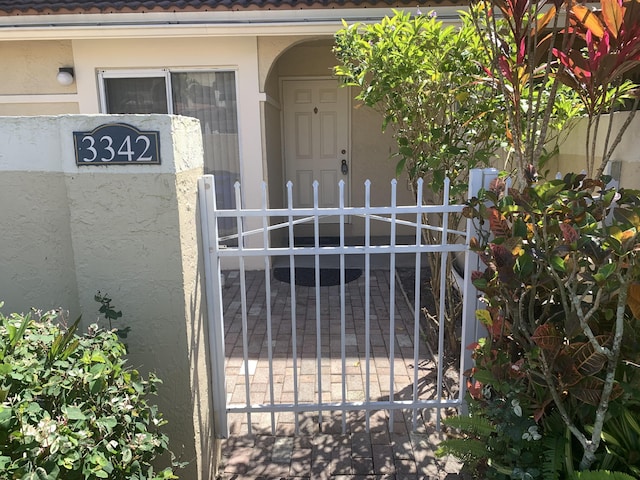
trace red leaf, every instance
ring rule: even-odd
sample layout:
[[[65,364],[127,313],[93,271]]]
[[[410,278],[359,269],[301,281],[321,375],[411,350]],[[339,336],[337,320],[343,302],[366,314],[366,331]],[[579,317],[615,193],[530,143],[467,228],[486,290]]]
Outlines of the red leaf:
[[[471,351],[475,350],[481,345],[477,342],[474,342],[470,344],[466,347],[467,350],[471,350]]]
[[[562,346],[564,339],[559,330],[556,326],[550,323],[546,323],[537,327],[531,338],[534,343],[543,350],[550,352],[554,357]]]
[[[594,406],[598,406],[604,385],[604,381],[596,377],[586,377],[569,389],[570,393],[583,402]]]
[[[473,282],[480,279],[484,277],[484,272],[478,271],[473,271],[471,274],[471,278],[472,282]]]
[[[477,381],[467,380],[467,389],[472,398],[478,400],[482,398],[482,392],[483,384]]]
[[[488,209],[489,213],[489,223],[491,231],[496,237],[510,237],[510,230],[506,221],[502,214],[495,207],[491,207]]]
[[[511,324],[505,320],[504,316],[499,314],[494,319],[491,325],[487,327],[492,338],[500,338],[509,335],[511,332]]]
[[[504,193],[504,192],[506,188],[506,183],[504,179],[499,177],[496,178],[490,182],[489,186],[489,190],[495,193],[499,196]]]
[[[579,237],[579,235],[575,228],[567,223],[561,223],[560,226],[564,241],[567,245],[577,241]]]
[[[590,342],[582,342],[578,343],[572,344],[568,350],[569,355],[572,357],[576,368],[580,373],[586,376],[595,375],[603,369],[607,361],[607,357],[600,353],[596,352],[593,346]]]
[[[504,245],[492,244],[490,246],[495,265],[500,279],[500,281],[507,283],[511,281],[515,275],[513,269],[515,262],[514,256],[509,249],[507,249]]]

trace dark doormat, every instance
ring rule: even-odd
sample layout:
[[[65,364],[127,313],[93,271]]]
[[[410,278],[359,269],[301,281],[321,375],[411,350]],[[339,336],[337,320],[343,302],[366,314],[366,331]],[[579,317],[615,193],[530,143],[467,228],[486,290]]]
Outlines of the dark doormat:
[[[315,268],[311,267],[295,267],[295,284],[301,286],[315,286]],[[340,270],[336,268],[320,268],[320,286],[332,286],[340,284]],[[278,267],[273,269],[274,276],[277,280],[291,284],[290,271],[290,267]],[[348,283],[360,277],[363,270],[356,268],[349,268],[345,270],[345,283]]]

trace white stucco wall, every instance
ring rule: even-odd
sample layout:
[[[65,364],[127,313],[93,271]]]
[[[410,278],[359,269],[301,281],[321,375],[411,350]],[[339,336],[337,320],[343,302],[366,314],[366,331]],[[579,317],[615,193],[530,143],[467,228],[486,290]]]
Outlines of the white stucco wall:
[[[206,353],[206,338],[202,259],[199,251],[197,181],[203,170],[202,145],[199,122],[195,119],[163,115],[143,116],[86,116],[10,117],[0,118],[0,204],[4,213],[0,218],[0,252],[0,298],[6,301],[4,312],[25,311],[34,306],[47,308],[56,306],[69,309],[72,319],[81,313],[85,326],[98,318],[98,306],[93,297],[98,290],[110,295],[114,307],[123,311],[123,325],[132,327],[127,340],[130,364],[144,372],[154,371],[164,382],[155,401],[169,422],[166,429],[173,452],[191,463],[181,478],[208,479],[213,475],[216,451],[211,422]],[[72,132],[89,130],[112,121],[129,123],[142,130],[159,130],[162,163],[158,165],[75,166]]]
[[[636,114],[628,128],[625,132],[620,143],[614,152],[610,162],[620,162],[620,171],[619,176],[620,186],[627,188],[640,188],[640,150],[638,144],[640,129],[640,114]],[[563,172],[579,172],[586,168],[585,154],[586,150],[586,119],[583,119],[572,131],[569,137],[561,146],[558,161],[558,171]],[[596,152],[600,156],[596,161],[595,169],[599,167],[606,133],[609,123],[609,117],[604,115],[601,120],[600,133],[598,137]],[[619,112],[614,115],[611,139],[617,135],[628,114],[627,112]]]

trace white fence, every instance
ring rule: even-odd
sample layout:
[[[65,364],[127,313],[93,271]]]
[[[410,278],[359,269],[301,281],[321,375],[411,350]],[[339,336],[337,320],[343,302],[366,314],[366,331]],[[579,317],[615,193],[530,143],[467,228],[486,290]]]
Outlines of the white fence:
[[[371,185],[366,181],[364,207],[344,207],[342,182],[340,206],[336,208],[318,208],[318,183],[313,184],[314,208],[293,208],[293,185],[287,184],[288,208],[270,210],[267,206],[267,187],[263,184],[261,209],[242,208],[241,186],[235,183],[236,210],[217,210],[215,203],[215,183],[212,176],[204,176],[199,183],[203,243],[206,250],[205,267],[209,321],[210,352],[216,431],[228,435],[227,413],[245,413],[249,432],[252,428],[252,414],[266,413],[271,415],[271,431],[275,434],[275,414],[279,412],[294,412],[296,434],[298,430],[298,413],[315,411],[321,424],[324,412],[342,411],[342,430],[346,429],[346,412],[363,411],[368,429],[370,412],[388,410],[391,426],[395,410],[411,411],[415,428],[418,412],[424,409],[435,410],[439,427],[440,409],[448,407],[463,408],[465,381],[461,374],[457,392],[453,398],[443,393],[444,298],[434,299],[440,303],[438,338],[436,390],[434,398],[421,398],[418,391],[420,371],[417,367],[421,360],[421,322],[420,273],[422,266],[422,253],[442,252],[442,266],[446,265],[447,255],[457,253],[464,256],[465,272],[477,269],[477,258],[468,248],[473,226],[468,220],[465,231],[459,231],[449,226],[449,214],[462,212],[463,205],[450,205],[448,196],[449,184],[447,179],[443,205],[425,205],[418,201],[415,205],[398,206],[396,200],[396,181],[392,180],[392,192],[389,206],[371,207],[370,195]],[[398,399],[394,389],[394,372],[396,340],[396,283],[394,279],[397,257],[403,254],[409,254],[415,257],[415,299],[413,307],[413,380],[411,398]],[[321,313],[322,304],[321,267],[329,254],[339,259],[340,324],[342,380],[342,390],[339,402],[329,398],[323,385],[323,368]],[[390,369],[388,399],[373,399],[371,393],[371,322],[372,314],[371,287],[372,259],[382,254],[387,258],[391,276],[389,284],[388,352]],[[244,401],[230,403],[225,386],[225,353],[222,273],[221,264],[227,258],[236,258],[241,299]],[[269,380],[267,400],[260,403],[252,403],[249,365],[255,352],[251,353],[246,284],[247,272],[246,261],[250,259],[262,258],[264,262],[265,310],[267,358]],[[275,261],[283,262],[289,267],[290,285],[290,347],[293,372],[293,401],[283,402],[276,398],[274,380],[272,268]],[[315,299],[316,359],[315,401],[301,400],[299,393],[301,354],[297,336],[299,317],[296,299],[296,259],[301,256],[312,259],[315,277],[314,286],[310,295]],[[363,265],[364,293],[364,317],[356,319],[364,341],[363,367],[364,393],[362,401],[351,401],[347,398],[346,381],[347,362],[345,324],[347,304],[345,271],[349,257],[356,257]],[[464,348],[477,338],[477,323],[475,319],[476,293],[470,281],[470,275],[465,275],[461,290],[463,306],[459,359],[459,373],[471,367],[470,352]],[[339,245],[321,246],[320,224],[327,217],[338,218]],[[349,218],[361,217],[364,222],[364,240],[357,245],[347,244],[344,230]],[[237,229],[237,246],[225,246],[218,234],[219,218],[233,218]],[[496,170],[474,170],[471,175],[469,191],[475,193],[496,176]],[[294,226],[305,223],[313,225],[313,246],[296,246]],[[372,222],[387,222],[390,232],[388,244],[371,245]],[[422,238],[422,229],[435,229],[441,232],[442,243],[436,245],[425,245]],[[397,227],[401,225],[412,228],[414,241],[402,244],[397,243]],[[286,230],[288,241],[285,247],[271,246],[271,235],[281,229]],[[439,226],[424,223],[430,214],[437,214],[443,221]],[[454,234],[463,241],[447,243],[450,234]],[[417,198],[422,199],[423,183],[419,181]],[[445,271],[440,281],[444,288]]]

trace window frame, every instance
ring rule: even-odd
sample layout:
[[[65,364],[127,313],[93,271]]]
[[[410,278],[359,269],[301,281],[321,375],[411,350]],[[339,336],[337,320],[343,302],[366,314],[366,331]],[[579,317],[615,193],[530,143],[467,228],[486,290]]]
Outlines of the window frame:
[[[167,110],[168,114],[174,114],[172,87],[171,80],[171,71],[168,69],[140,69],[126,70],[98,70],[98,80],[100,107],[101,113],[108,114],[106,88],[105,83],[105,79],[129,78],[165,78],[165,94],[167,105]]]

